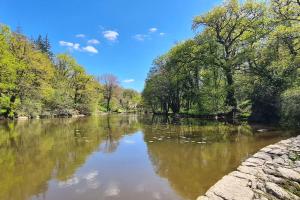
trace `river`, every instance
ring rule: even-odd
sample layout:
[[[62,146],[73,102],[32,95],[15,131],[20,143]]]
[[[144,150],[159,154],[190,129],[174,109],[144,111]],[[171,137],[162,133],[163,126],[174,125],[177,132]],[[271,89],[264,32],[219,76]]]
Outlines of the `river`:
[[[196,199],[199,195],[203,195],[210,187],[226,174],[233,170],[245,159],[263,147],[294,135],[292,131],[281,130],[275,127],[259,126],[251,126],[246,123],[239,125],[232,125],[221,122],[206,121],[197,119],[168,120],[160,117],[129,115],[109,115],[103,116],[69,119],[47,119],[23,121],[1,121],[0,126],[0,200],[103,200],[107,199],[138,200],[159,199],[166,200]]]

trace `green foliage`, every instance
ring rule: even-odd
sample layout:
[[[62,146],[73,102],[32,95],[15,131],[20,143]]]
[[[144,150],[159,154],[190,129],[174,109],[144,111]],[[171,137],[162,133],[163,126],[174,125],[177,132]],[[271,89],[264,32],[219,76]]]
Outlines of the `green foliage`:
[[[56,60],[56,70],[55,74],[54,83],[55,92],[52,97],[52,101],[49,102],[52,106],[51,110],[55,112],[56,115],[71,115],[74,110],[78,111],[81,114],[88,114],[92,112],[97,104],[98,99],[98,85],[94,79],[91,76],[87,75],[83,67],[80,66],[70,55],[64,54],[58,54]]]
[[[203,34],[207,34],[211,36],[211,40],[217,43],[219,47],[222,51],[218,59],[217,64],[223,71],[227,85],[226,90],[226,99],[225,101],[226,105],[230,107],[234,113],[237,108],[237,100],[235,94],[235,82],[234,75],[244,60],[239,59],[242,53],[239,49],[245,40],[251,40],[257,35],[252,33],[262,24],[262,20],[264,17],[264,5],[253,1],[247,1],[241,5],[237,0],[228,0],[223,5],[215,8],[211,11],[201,16],[195,17],[193,25],[194,30],[200,26],[205,26],[205,30]]]
[[[61,54],[54,56],[51,50],[51,46],[48,37],[38,36],[37,40],[31,41],[20,33],[12,32],[7,26],[1,25],[0,28],[0,116],[8,117],[12,118],[22,116],[32,117],[47,116],[67,116],[81,114],[90,114],[101,109],[101,105],[105,100],[105,93],[102,85],[91,76],[86,73],[83,67],[79,65],[73,57],[67,54]],[[140,101],[138,92],[132,91],[126,91],[120,87],[120,92],[125,94],[115,100],[116,104],[115,109],[118,110],[124,106],[124,110],[128,111],[132,109],[136,109]],[[124,97],[121,106],[120,99]],[[114,93],[114,98],[118,96]]]
[[[106,111],[109,112],[112,110],[118,110],[113,108],[115,107],[111,105],[112,103],[115,104],[113,97],[119,94],[118,93],[119,83],[117,77],[111,74],[106,74],[99,77],[100,82],[103,84],[103,95],[105,102]]]
[[[222,113],[235,118],[239,113],[241,117],[250,116],[251,120],[263,122],[277,122],[282,118],[288,118],[280,108],[287,108],[286,112],[290,112],[285,102],[298,99],[294,96],[288,98],[291,88],[299,87],[300,59],[299,55],[300,47],[300,6],[298,1],[280,0],[273,0],[269,3],[258,1],[248,0],[241,3],[236,0],[229,0],[203,15],[195,17],[193,24],[194,29],[202,28],[202,32],[196,35],[195,38],[175,45],[169,52],[155,60],[153,66],[148,75],[143,93],[143,103],[154,112],[169,112],[169,106],[174,113],[184,112],[189,113],[212,114]],[[286,121],[299,118],[295,116],[291,115]],[[290,106],[298,104],[294,102]]]
[[[296,87],[294,88],[289,89],[282,94],[281,98],[282,104],[281,110],[282,116],[282,122],[292,126],[300,126],[300,87]]]
[[[37,40],[34,41],[34,42],[36,49],[40,50],[41,52],[45,54],[51,59],[52,59],[54,55],[51,50],[51,47],[50,42],[47,34],[44,38],[40,35],[39,35],[37,39]]]
[[[119,101],[122,109],[126,111],[126,112],[131,111],[137,111],[135,110],[139,109],[139,105],[141,101],[141,97],[139,93],[134,90],[130,89],[124,89],[122,92],[121,97]]]

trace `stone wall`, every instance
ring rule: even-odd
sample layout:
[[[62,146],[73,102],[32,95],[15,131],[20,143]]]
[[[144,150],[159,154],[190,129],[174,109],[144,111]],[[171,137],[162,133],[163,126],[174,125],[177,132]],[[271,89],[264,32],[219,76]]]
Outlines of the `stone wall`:
[[[197,200],[256,200],[280,199],[285,200],[300,200],[300,136],[281,141],[279,143],[265,147],[242,163],[237,169],[237,170],[225,176],[207,191],[207,192],[204,196],[200,196]]]

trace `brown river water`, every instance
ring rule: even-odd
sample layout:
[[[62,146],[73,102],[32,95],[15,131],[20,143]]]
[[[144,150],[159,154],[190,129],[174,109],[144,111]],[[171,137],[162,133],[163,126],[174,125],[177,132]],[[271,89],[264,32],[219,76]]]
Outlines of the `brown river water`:
[[[246,123],[241,125],[232,125],[221,122],[205,121],[197,119],[185,119],[174,121],[158,117],[131,115],[113,115],[72,119],[48,119],[0,123],[0,200],[125,200],[168,200],[195,199],[226,174],[233,170],[245,159],[263,147],[296,134],[294,131],[280,130],[273,127],[251,126]]]

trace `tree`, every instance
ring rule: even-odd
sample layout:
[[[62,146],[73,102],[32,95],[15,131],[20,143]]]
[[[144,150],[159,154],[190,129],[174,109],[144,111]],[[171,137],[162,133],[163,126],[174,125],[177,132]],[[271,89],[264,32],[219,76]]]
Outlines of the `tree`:
[[[169,52],[155,60],[146,81],[145,88],[143,94],[144,98],[144,102],[152,107],[153,112],[160,107],[160,111],[166,113],[171,109],[173,113],[186,112],[212,112],[216,113],[217,109],[207,108],[212,106],[207,106],[211,101],[208,96],[213,96],[220,99],[218,95],[220,94],[219,87],[220,71],[212,61],[216,58],[217,52],[214,47],[210,46],[209,37],[199,37],[193,40],[192,39],[175,44]],[[214,101],[215,107],[219,107],[217,101]],[[213,86],[210,82],[214,82]],[[206,104],[207,100],[209,103]]]
[[[30,40],[20,32],[11,32],[8,27],[1,25],[0,28],[0,117],[10,117],[12,118],[22,116],[32,117],[45,116],[67,116],[81,114],[89,114],[99,109],[99,102],[102,101],[102,85],[91,76],[87,74],[84,68],[69,54],[59,54],[55,56],[52,55],[51,48],[48,36],[43,38],[40,34],[36,40]],[[110,110],[110,103],[113,91],[117,97],[117,87],[122,95],[123,88],[118,87],[116,79],[112,75],[107,77],[107,91],[104,96],[108,98],[108,110]],[[119,102],[121,97],[114,98],[114,102]],[[130,100],[130,104],[137,97],[133,96]],[[121,108],[118,103],[117,108]]]
[[[298,120],[298,98],[297,94],[300,81],[299,76],[300,70],[299,53],[300,49],[299,0],[272,0],[268,3],[248,0],[241,4],[236,0],[229,0],[209,12],[194,19],[193,28],[197,29],[202,26],[202,31],[193,39],[178,43],[162,56],[156,59],[147,77],[144,90],[142,94],[145,105],[151,108],[153,112],[163,112],[168,113],[169,108],[175,113],[182,112],[206,114],[216,114],[223,113],[229,115],[232,119],[238,116],[261,122],[277,122],[281,119],[290,122]],[[295,114],[290,113],[295,107]]]
[[[34,42],[36,49],[40,50],[43,53],[47,55],[51,59],[53,59],[53,55],[54,56],[52,51],[51,50],[51,45],[47,34],[44,38],[43,38],[40,34],[36,40],[34,40]]]
[[[170,109],[170,90],[171,86],[169,81],[168,78],[169,75],[167,70],[165,70],[165,67],[168,59],[167,55],[164,55],[157,58],[153,61],[153,65],[148,74],[147,78],[145,82],[145,87],[142,94],[144,101],[148,107],[150,107],[152,112],[155,113],[161,112],[167,115]]]
[[[98,103],[99,99],[97,92],[99,86],[93,78],[92,76],[87,75],[83,67],[78,64],[74,58],[67,54],[58,54],[56,61],[56,73],[54,81],[55,93],[52,104],[52,110],[56,110],[56,112],[61,114],[68,115],[73,113],[71,112],[78,112],[81,114],[88,114],[94,110],[95,110],[95,105]]]
[[[239,55],[239,49],[243,39],[249,37],[254,30],[258,27],[264,14],[264,7],[262,4],[256,3],[252,1],[247,1],[241,5],[239,4],[238,0],[228,0],[224,5],[216,7],[211,11],[201,16],[197,16],[194,20],[193,24],[193,28],[196,29],[203,24],[205,27],[205,34],[211,35],[214,39],[223,49],[223,54],[221,59],[218,64],[223,70],[226,77],[227,87],[226,104],[231,107],[233,116],[233,118],[237,109],[237,101],[235,96],[234,75],[236,70],[240,64],[238,59]]]
[[[53,77],[54,73],[54,69],[52,63],[46,55],[41,52],[36,50],[31,42],[25,36],[18,33],[13,33],[9,41],[10,50],[15,59],[18,64],[16,70],[15,90],[13,92],[11,96],[11,102],[20,102],[16,109],[16,114],[19,116],[31,116],[29,117],[38,116],[42,112],[44,105],[45,100],[48,98],[51,92],[51,81]]]
[[[281,106],[282,122],[288,125],[293,126],[300,126],[300,87],[296,87],[289,89],[282,94],[281,97]]]
[[[298,69],[300,68],[298,57],[300,48],[299,35],[299,23],[296,17],[295,10],[299,9],[299,5],[295,1],[285,0],[275,0],[270,3],[264,25],[257,34],[260,39],[258,40],[244,40],[244,44],[243,49],[245,62],[243,67],[245,71],[252,76],[252,82],[253,90],[251,95],[252,109],[252,113],[251,120],[270,122],[278,122],[281,117],[281,96],[288,88],[293,87],[295,81],[299,75]]]
[[[111,101],[113,96],[116,89],[119,85],[119,83],[117,77],[111,74],[105,74],[101,76],[100,75],[99,80],[101,84],[102,82],[104,91],[103,91],[105,102],[106,100],[106,111],[110,112],[111,110]]]
[[[272,9],[273,11],[281,20],[286,21],[296,21],[294,22],[300,21],[300,15],[299,11],[300,1],[298,0],[272,0],[271,3]]]
[[[13,117],[15,112],[16,104],[14,92],[16,89],[16,84],[17,75],[16,70],[19,66],[19,64],[10,50],[9,40],[10,42],[12,35],[12,34],[8,27],[3,25],[0,25],[0,79],[0,116],[11,117]]]
[[[138,108],[141,100],[140,98],[140,94],[136,91],[132,89],[122,89],[122,92],[121,97],[119,101],[121,105],[122,109],[124,109],[126,112],[131,111],[136,111]]]

